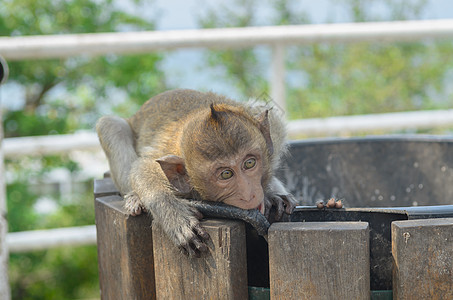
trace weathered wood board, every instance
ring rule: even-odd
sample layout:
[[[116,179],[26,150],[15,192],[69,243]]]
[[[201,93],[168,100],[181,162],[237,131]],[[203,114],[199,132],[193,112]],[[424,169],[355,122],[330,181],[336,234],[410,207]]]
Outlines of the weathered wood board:
[[[245,230],[244,222],[239,221],[210,219],[202,221],[202,225],[210,235],[211,239],[209,243],[209,253],[199,258],[190,258],[182,254],[157,226],[153,227],[156,291],[157,299],[248,299],[247,282],[247,272]]]
[[[146,215],[135,217],[130,216],[123,210],[123,199],[119,196],[107,196],[96,198],[95,202],[97,237],[101,299],[155,299],[154,267],[151,222],[151,218]]]
[[[368,223],[364,222],[295,222],[293,223],[274,223],[269,229],[269,254],[271,299],[369,299],[370,295],[369,240],[369,232]]]
[[[105,179],[95,180],[94,183],[94,193],[95,197],[102,197],[112,195],[120,195],[120,194],[113,182],[114,181],[110,178],[103,178]]]
[[[453,218],[441,218],[437,219],[423,219],[417,220],[397,221],[392,223],[392,251],[394,264],[393,273],[393,291],[394,299],[453,299]]]

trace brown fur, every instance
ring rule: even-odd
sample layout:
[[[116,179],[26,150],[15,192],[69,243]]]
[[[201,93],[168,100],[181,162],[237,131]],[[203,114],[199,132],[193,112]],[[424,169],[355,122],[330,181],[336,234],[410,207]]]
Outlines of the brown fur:
[[[151,212],[155,223],[162,227],[171,239],[190,255],[196,255],[206,250],[206,246],[203,242],[208,236],[199,223],[200,214],[190,206],[190,202],[185,198],[197,198],[201,200],[221,201],[246,209],[258,208],[267,213],[272,205],[276,205],[279,217],[285,211],[290,214],[296,203],[273,173],[286,150],[284,125],[281,121],[281,117],[266,107],[244,105],[213,93],[203,93],[191,90],[174,90],[157,95],[146,102],[137,113],[126,121],[116,117],[104,117],[99,120],[96,128],[103,148],[108,158],[113,179],[126,200],[126,206],[131,214],[139,214],[141,209]],[[224,179],[225,170],[234,176]]]

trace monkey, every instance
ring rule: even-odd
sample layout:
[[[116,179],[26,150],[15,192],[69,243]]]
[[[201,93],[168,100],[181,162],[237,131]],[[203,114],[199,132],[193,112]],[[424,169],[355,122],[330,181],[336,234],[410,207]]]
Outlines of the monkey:
[[[285,125],[277,112],[264,105],[247,105],[212,92],[202,92],[186,89],[177,89],[164,92],[149,99],[132,117],[125,119],[114,116],[103,116],[97,121],[96,130],[102,147],[108,159],[112,179],[125,200],[125,208],[132,215],[139,215],[143,210],[151,214],[154,224],[161,227],[167,236],[186,254],[192,257],[198,257],[207,250],[208,234],[199,223],[202,216],[191,204],[190,199],[220,202],[246,210],[257,209],[268,218],[272,205],[276,211],[275,219],[280,219],[283,214],[291,214],[295,207],[296,201],[274,174],[283,155],[287,153]]]

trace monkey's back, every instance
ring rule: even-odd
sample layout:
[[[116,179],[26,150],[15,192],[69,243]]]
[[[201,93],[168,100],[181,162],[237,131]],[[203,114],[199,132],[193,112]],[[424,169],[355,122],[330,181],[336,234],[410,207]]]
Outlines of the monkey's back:
[[[237,102],[220,95],[210,92],[200,92],[188,89],[177,89],[164,92],[153,97],[143,104],[139,111],[128,120],[137,140],[137,151],[140,152],[141,147],[150,147],[157,138],[162,138],[162,132],[165,131],[168,133],[168,128],[173,128],[172,123],[179,127],[183,126],[185,120],[198,111],[209,108],[210,104],[216,104],[225,103],[234,106],[244,106]]]

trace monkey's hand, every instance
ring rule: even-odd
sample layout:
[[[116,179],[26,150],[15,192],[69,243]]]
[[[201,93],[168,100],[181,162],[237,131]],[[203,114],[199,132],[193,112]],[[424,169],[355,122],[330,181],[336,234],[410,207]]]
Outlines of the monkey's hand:
[[[182,252],[190,257],[200,257],[203,252],[207,252],[208,248],[205,242],[211,237],[209,235],[200,224],[199,220],[203,218],[203,215],[194,208],[187,205],[181,205],[184,203],[178,203],[178,209],[170,212],[174,217],[171,218],[168,216],[158,221],[159,225],[163,228],[169,238],[180,248]]]
[[[268,220],[277,221],[281,220],[285,212],[288,215],[292,213],[297,204],[295,197],[287,191],[282,182],[275,177],[272,177],[267,190],[266,189],[264,202],[265,206],[265,215]],[[275,217],[273,212],[271,215],[271,208],[275,206]]]
[[[129,214],[133,216],[135,216],[139,215],[143,212],[147,211],[145,207],[138,196],[135,192],[127,193],[124,197],[125,203],[124,202],[124,207]]]
[[[151,212],[155,221],[161,226],[167,235],[182,251],[182,252],[191,257],[200,257],[202,253],[207,251],[208,249],[204,241],[209,240],[209,235],[202,227],[198,221],[204,217],[198,210],[183,203],[174,202],[178,206],[178,210],[172,212],[175,218],[169,218],[169,216],[161,216],[156,210],[152,210]],[[131,192],[125,196],[125,202],[124,206],[128,213],[134,216],[140,215],[143,212],[147,212],[147,209],[135,192]],[[169,207],[166,211],[170,214]]]
[[[292,214],[297,204],[295,197],[291,194],[280,195],[275,194],[266,195],[265,202],[265,215],[268,220],[270,217],[270,212],[272,207],[275,207],[276,211],[274,218],[276,222],[277,221],[281,220],[284,213],[288,214],[286,215]]]

